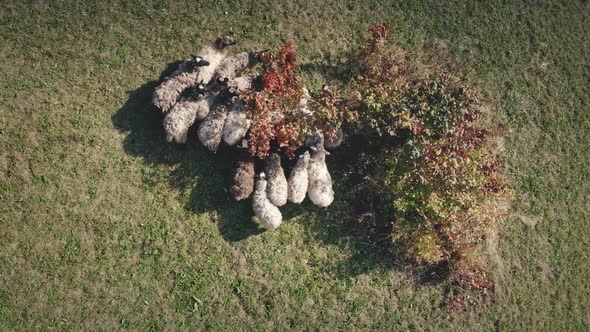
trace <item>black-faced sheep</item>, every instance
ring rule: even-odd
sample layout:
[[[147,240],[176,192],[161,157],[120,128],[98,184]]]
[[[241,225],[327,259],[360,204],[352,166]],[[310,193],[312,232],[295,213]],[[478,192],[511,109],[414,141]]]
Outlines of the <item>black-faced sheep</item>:
[[[285,205],[287,203],[288,195],[288,184],[281,163],[281,157],[277,154],[272,154],[266,159],[264,168],[267,178],[268,183],[267,192],[268,199],[277,207]]]
[[[188,130],[195,120],[199,111],[199,104],[202,99],[204,99],[206,91],[203,85],[200,84],[195,87],[191,96],[183,99],[176,104],[166,115],[163,121],[163,126],[166,133],[166,140],[169,142],[175,141],[178,143],[186,143]]]
[[[176,103],[178,99],[185,90],[195,84],[195,78],[198,72],[203,68],[207,67],[211,64],[200,57],[196,57],[195,70],[193,71],[186,71],[166,78],[154,91],[152,100],[153,104],[157,107],[164,113],[168,112]]]
[[[288,200],[293,203],[300,204],[305,198],[308,188],[308,167],[310,158],[310,154],[307,150],[304,154],[300,155],[295,165],[292,170],[288,180]]]
[[[165,113],[176,104],[178,99],[184,90],[195,84],[200,83],[207,85],[213,77],[215,70],[227,53],[227,47],[236,43],[228,37],[219,37],[210,45],[205,47],[197,52],[194,56],[192,62],[182,64],[179,69],[174,72],[174,76],[168,77],[154,92],[153,99],[153,103]]]
[[[221,90],[215,98],[215,109],[211,111],[207,117],[200,123],[197,132],[199,141],[212,152],[216,154],[222,139],[224,125],[227,117],[229,106],[230,105],[235,102],[237,94],[234,88],[227,88],[222,90]]]
[[[327,207],[334,201],[334,194],[332,180],[325,161],[325,156],[329,154],[320,142],[310,149],[312,149],[311,158],[308,167],[308,171],[309,183],[307,191],[308,196],[314,204],[320,207]]]
[[[282,215],[279,209],[274,205],[271,202],[267,197],[267,183],[264,172],[259,174],[259,178],[256,182],[256,185],[252,200],[252,206],[255,215],[263,226],[264,227],[271,230],[277,228],[282,222]]]

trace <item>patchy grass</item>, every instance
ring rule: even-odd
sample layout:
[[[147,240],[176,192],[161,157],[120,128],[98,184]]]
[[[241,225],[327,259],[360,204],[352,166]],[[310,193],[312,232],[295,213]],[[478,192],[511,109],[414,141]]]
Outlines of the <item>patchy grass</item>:
[[[424,2],[382,3],[329,1],[313,6],[297,2],[237,1],[168,2],[26,3],[17,1],[0,4],[0,247],[0,329],[169,329],[185,327],[219,329],[349,329],[428,330],[461,328],[473,330],[589,330],[590,308],[588,223],[590,206],[588,143],[590,139],[590,8],[587,1],[544,1]],[[224,30],[242,41],[238,50],[274,47],[287,40],[296,42],[306,76],[318,87],[331,72],[339,54],[363,39],[368,25],[389,22],[400,45],[417,51],[433,41],[466,63],[487,97],[495,103],[510,133],[505,146],[510,176],[517,193],[516,214],[496,238],[490,238],[490,263],[498,281],[495,302],[485,310],[473,309],[448,321],[444,307],[445,285],[423,281],[393,265],[383,250],[366,242],[367,231],[339,213],[347,207],[341,196],[326,212],[307,204],[285,208],[288,220],[277,232],[262,232],[251,222],[248,203],[235,204],[223,190],[223,161],[197,147],[165,144],[159,116],[147,106],[157,79],[173,64]]]

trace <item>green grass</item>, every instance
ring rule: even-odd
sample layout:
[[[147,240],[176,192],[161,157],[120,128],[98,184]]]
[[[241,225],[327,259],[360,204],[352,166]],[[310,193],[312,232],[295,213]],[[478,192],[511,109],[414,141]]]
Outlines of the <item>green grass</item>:
[[[589,241],[590,179],[590,4],[577,1],[483,1],[410,1],[386,3],[325,1],[320,4],[262,1],[111,2],[4,2],[0,4],[0,283],[0,330],[75,329],[161,329],[190,328],[225,330],[270,329],[491,330],[590,330]],[[167,68],[222,32],[230,32],[241,42],[237,50],[276,47],[283,41],[295,41],[306,76],[318,87],[340,53],[362,41],[370,24],[388,22],[395,30],[395,40],[407,49],[420,50],[425,43],[436,39],[467,66],[486,97],[496,104],[509,133],[505,146],[509,174],[517,195],[514,213],[490,248],[490,267],[498,283],[494,301],[485,311],[473,308],[451,320],[446,319],[445,285],[426,282],[392,263],[384,251],[366,241],[367,231],[339,213],[348,205],[341,197],[325,212],[307,203],[282,210],[288,220],[276,232],[262,232],[251,221],[248,203],[234,203],[222,189],[224,162],[199,147],[166,144],[158,116],[148,108],[152,88]]]

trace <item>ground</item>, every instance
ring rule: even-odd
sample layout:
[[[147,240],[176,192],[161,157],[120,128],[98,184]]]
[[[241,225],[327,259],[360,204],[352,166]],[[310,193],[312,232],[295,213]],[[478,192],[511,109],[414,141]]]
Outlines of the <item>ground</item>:
[[[253,0],[242,3],[235,1],[42,2],[0,2],[0,308],[0,330],[74,329],[79,330],[208,328],[218,330],[275,329],[488,330],[588,330],[590,318],[589,254],[590,168],[590,5],[588,1],[430,1],[378,2],[362,1],[282,2]],[[390,262],[387,253],[366,239],[368,233],[353,219],[340,216],[348,204],[339,194],[334,205],[323,211],[307,203],[282,209],[287,221],[275,232],[262,232],[251,222],[249,203],[234,203],[223,189],[224,162],[197,146],[166,144],[158,115],[149,108],[149,97],[158,79],[177,62],[224,31],[239,39],[238,50],[275,48],[283,41],[295,42],[305,76],[319,86],[340,54],[362,41],[370,24],[389,23],[400,46],[436,57],[439,52],[449,52],[462,63],[487,99],[497,106],[497,115],[508,129],[505,147],[509,177],[517,194],[513,215],[489,242],[489,266],[497,281],[495,299],[485,308],[472,308],[448,320],[445,286]]]

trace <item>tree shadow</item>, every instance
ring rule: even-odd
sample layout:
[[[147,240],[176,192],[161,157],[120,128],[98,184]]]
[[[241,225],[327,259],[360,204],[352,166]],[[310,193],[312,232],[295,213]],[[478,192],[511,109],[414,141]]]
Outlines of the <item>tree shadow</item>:
[[[124,105],[112,116],[112,124],[121,132],[127,133],[123,143],[125,152],[130,155],[142,158],[145,163],[152,166],[157,170],[159,166],[174,166],[173,172],[166,171],[165,177],[171,187],[192,190],[185,208],[196,213],[211,213],[211,220],[216,222],[221,236],[228,242],[236,242],[265,232],[258,224],[252,221],[251,203],[250,199],[239,202],[234,201],[226,189],[225,179],[235,151],[223,146],[217,154],[212,154],[198,143],[194,127],[189,133],[188,144],[177,144],[167,143],[162,125],[163,116],[152,104],[152,94],[157,85],[178,66],[179,62],[169,63],[157,80],[151,81],[128,93],[128,98]],[[332,153],[327,162],[335,182],[336,201],[329,207],[324,209],[316,207],[307,198],[301,205],[289,204],[281,208],[285,220],[302,219],[306,244],[315,241],[350,249],[352,256],[346,260],[337,262],[325,267],[339,278],[347,278],[367,273],[376,269],[388,270],[395,269],[407,270],[407,266],[391,253],[386,230],[373,227],[359,221],[359,216],[354,213],[351,202],[344,189],[348,184],[338,180],[345,171],[345,165],[353,164],[359,151],[366,148],[366,143],[351,140]],[[316,70],[313,64],[304,65],[307,70]],[[147,175],[143,180],[150,184],[151,179]],[[323,67],[322,71],[330,71],[334,68]]]

